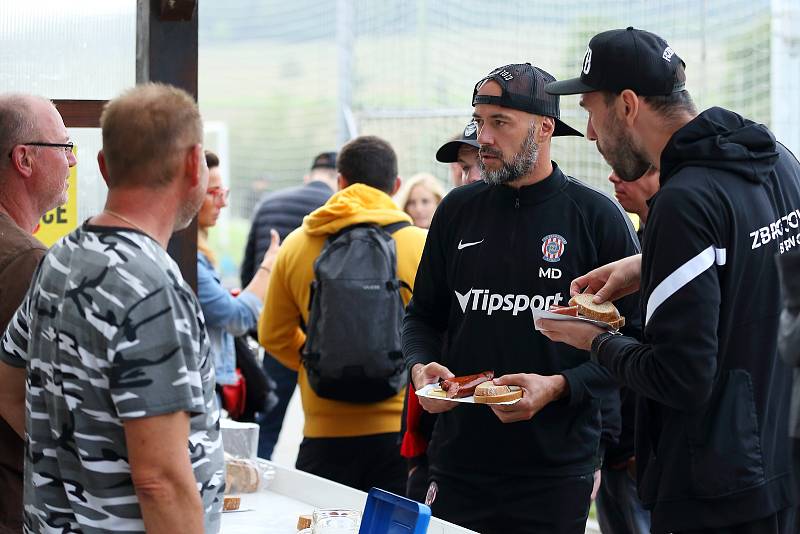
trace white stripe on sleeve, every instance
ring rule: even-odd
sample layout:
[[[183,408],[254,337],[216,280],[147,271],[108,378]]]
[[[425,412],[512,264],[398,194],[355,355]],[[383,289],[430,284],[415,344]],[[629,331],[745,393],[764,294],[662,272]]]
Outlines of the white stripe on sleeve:
[[[647,303],[645,325],[647,324],[658,307],[679,290],[714,264],[725,265],[726,261],[726,248],[717,248],[712,245],[684,264],[664,279],[652,292]]]

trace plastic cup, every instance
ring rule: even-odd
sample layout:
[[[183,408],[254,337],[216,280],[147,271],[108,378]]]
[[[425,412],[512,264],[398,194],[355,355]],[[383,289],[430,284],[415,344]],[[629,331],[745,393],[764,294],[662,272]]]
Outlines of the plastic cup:
[[[313,534],[357,534],[359,529],[361,517],[361,512],[357,510],[345,509],[318,509],[313,512],[312,521],[312,528]]]

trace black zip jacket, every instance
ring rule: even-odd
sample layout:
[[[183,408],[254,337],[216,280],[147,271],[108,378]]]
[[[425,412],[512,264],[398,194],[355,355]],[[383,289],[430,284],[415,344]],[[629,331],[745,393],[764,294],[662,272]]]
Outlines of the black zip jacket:
[[[324,204],[333,193],[330,187],[322,181],[316,180],[299,186],[283,189],[265,194],[259,202],[255,209],[240,271],[242,287],[246,287],[254,276],[271,242],[270,230],[275,229],[279,234],[281,242],[294,230],[302,225],[304,217]]]
[[[437,360],[459,376],[493,369],[497,376],[513,373],[563,374],[569,383],[570,395],[545,407],[529,421],[503,424],[487,406],[463,405],[439,415],[428,450],[432,471],[465,477],[472,473],[496,475],[572,476],[589,474],[598,467],[601,428],[599,403],[618,403],[617,385],[608,371],[588,360],[585,352],[550,340],[534,329],[531,308],[567,304],[571,279],[595,267],[637,253],[639,245],[629,219],[615,200],[563,174],[555,164],[551,175],[539,183],[516,190],[507,186],[491,186],[482,182],[456,188],[439,204],[430,229],[403,328],[404,353],[408,367]],[[638,296],[632,296],[619,305],[632,333],[640,328]],[[619,417],[618,406],[609,404],[610,412]]]
[[[604,342],[596,358],[639,395],[636,425],[636,451],[640,497],[651,512],[654,533],[735,525],[764,517],[794,504],[790,483],[790,459],[787,429],[792,372],[778,358],[776,346],[781,297],[773,254],[800,246],[800,163],[766,128],[721,108],[710,108],[675,133],[661,155],[661,189],[653,198],[643,244],[641,292],[645,323],[644,344],[622,337]]]

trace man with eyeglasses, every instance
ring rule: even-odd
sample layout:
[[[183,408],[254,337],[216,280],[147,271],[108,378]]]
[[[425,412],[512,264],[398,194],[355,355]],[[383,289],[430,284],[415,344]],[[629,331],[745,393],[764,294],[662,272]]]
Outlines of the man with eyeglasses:
[[[106,104],[101,117],[103,147],[96,159],[109,190],[104,209],[50,248],[39,265],[30,289],[12,318],[0,344],[0,391],[5,396],[18,375],[27,374],[24,420],[16,411],[11,426],[26,437],[24,476],[24,520],[26,532],[219,532],[223,497],[224,465],[210,345],[200,304],[165,249],[172,233],[189,225],[206,196],[209,174],[202,147],[203,125],[196,102],[186,91],[166,85],[149,83],[136,86]],[[22,148],[14,147],[11,155],[23,161]],[[0,399],[0,415],[8,417],[7,404]],[[55,132],[36,141],[57,141]],[[32,156],[36,162],[45,155],[41,152]]]
[[[34,272],[47,249],[31,235],[42,216],[48,211],[66,202],[69,168],[77,164],[62,117],[49,99],[21,94],[0,94],[0,166],[0,332],[5,330],[11,317],[21,302]],[[25,388],[25,369],[15,369],[10,381],[0,391],[0,403],[8,408],[0,419],[0,506],[0,532],[22,532],[24,398],[19,395]],[[7,394],[15,393],[16,402],[7,400]]]

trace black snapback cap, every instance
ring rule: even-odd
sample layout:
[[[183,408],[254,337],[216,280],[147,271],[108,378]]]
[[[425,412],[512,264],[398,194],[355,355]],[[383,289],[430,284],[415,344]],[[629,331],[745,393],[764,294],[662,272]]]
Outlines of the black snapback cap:
[[[652,96],[667,95],[685,89],[685,64],[664,39],[650,32],[630,27],[624,29],[611,30],[597,34],[590,41],[584,57],[580,76],[578,78],[548,83],[545,90],[552,95],[563,95],[585,93],[603,90],[618,93],[628,88],[641,96]]]
[[[458,160],[458,154],[459,150],[462,146],[467,145],[479,149],[480,145],[477,141],[477,125],[474,121],[470,121],[466,126],[461,134],[455,138],[441,146],[436,153],[436,160],[443,163],[456,163]]]
[[[555,128],[553,136],[584,136],[581,133],[560,120],[559,97],[545,92],[545,86],[556,79],[545,71],[528,63],[522,64],[513,64],[498,68],[475,84],[472,100],[472,105],[481,104],[490,104],[515,109],[529,113],[555,118]],[[502,90],[501,96],[479,95],[478,92],[485,82],[492,80],[499,84]]]
[[[314,159],[312,163],[311,169],[320,168],[325,168],[336,169],[336,152],[325,152],[317,155]]]

